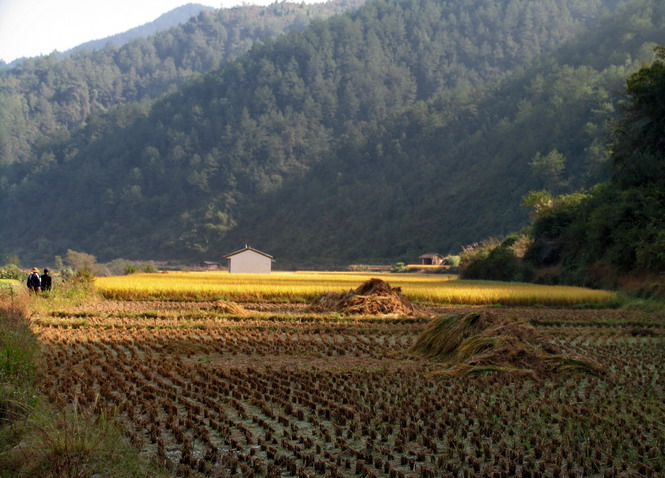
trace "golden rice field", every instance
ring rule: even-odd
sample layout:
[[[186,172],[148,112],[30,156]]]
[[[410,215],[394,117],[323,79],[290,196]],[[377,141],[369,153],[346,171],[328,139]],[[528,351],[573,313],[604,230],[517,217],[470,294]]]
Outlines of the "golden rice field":
[[[430,305],[464,304],[471,305],[481,305],[496,304],[510,306],[540,305],[549,306],[573,306],[583,304],[597,304],[610,305],[618,300],[614,292],[566,286],[551,286],[521,283],[457,280],[455,276],[425,274],[310,272],[278,272],[270,274],[230,274],[226,272],[169,272],[157,274],[139,274],[96,278],[96,286],[104,298],[119,300],[216,300],[220,299],[243,302],[300,303],[307,302],[325,292],[341,292],[358,287],[363,282],[373,277],[378,277],[401,289],[405,296],[415,303]]]

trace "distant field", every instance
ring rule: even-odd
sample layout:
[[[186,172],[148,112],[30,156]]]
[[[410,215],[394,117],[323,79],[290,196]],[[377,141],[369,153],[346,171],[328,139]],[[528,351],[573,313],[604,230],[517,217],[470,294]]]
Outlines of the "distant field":
[[[413,264],[408,264],[404,267],[411,270],[420,270],[437,271],[437,272],[441,271],[445,271],[451,269],[451,266],[445,265],[433,265]]]
[[[0,289],[1,289],[5,288],[10,289],[13,287],[17,287],[20,283],[21,282],[13,279],[0,279]]]
[[[264,275],[242,274],[229,274],[225,272],[170,272],[158,274],[142,274],[97,278],[96,285],[105,298],[121,300],[145,300],[152,299],[175,300],[213,300],[222,299],[240,302],[271,302],[275,303],[306,302],[325,292],[340,292],[355,288],[370,278],[377,277],[389,282],[393,287],[401,287],[405,296],[417,303],[432,305],[458,304],[479,305],[495,304],[516,305],[574,306],[581,304],[600,304],[609,305],[616,301],[616,293],[575,287],[534,285],[534,284],[457,280],[455,276],[424,274],[308,272],[281,272]]]

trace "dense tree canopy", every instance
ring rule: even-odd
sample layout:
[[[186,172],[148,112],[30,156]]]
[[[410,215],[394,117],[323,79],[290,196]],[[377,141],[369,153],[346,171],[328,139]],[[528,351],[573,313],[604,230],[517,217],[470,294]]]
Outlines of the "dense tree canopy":
[[[530,259],[536,264],[561,263],[564,267],[562,279],[597,285],[615,285],[619,276],[639,272],[665,272],[665,48],[657,47],[657,60],[633,74],[627,79],[625,100],[621,107],[621,114],[615,125],[611,148],[612,176],[610,181],[594,188],[589,194],[556,198],[538,212],[534,227],[534,243]],[[550,249],[549,260],[541,252],[546,249]]]
[[[533,211],[533,224],[528,235],[522,236],[522,253],[513,247],[513,243],[487,244],[470,251],[462,259],[462,276],[469,278],[522,280],[529,279],[551,282],[564,282],[611,288],[631,280],[665,273],[665,152],[665,47],[655,47],[656,60],[627,77],[624,101],[619,106],[620,113],[614,124],[609,154],[612,174],[610,179],[588,190],[554,197],[549,191],[531,192],[524,201]]]
[[[104,260],[110,258],[219,257],[247,241],[290,264],[409,259],[427,250],[453,251],[479,237],[513,231],[527,218],[518,206],[525,192],[551,183],[559,194],[606,178],[605,125],[617,106],[611,91],[645,59],[652,59],[651,42],[665,42],[664,7],[657,1],[510,0],[506,2],[410,0],[374,0],[356,11],[311,24],[308,28],[256,46],[245,55],[157,100],[129,104],[106,111],[91,110],[82,128],[64,139],[40,142],[30,149],[29,160],[4,168],[0,192],[7,207],[2,218],[2,242],[7,251],[46,256],[70,249],[89,251]],[[596,57],[596,46],[602,45],[605,55]]]
[[[363,0],[334,0],[329,2],[309,5],[283,2],[273,4],[267,7],[247,6],[212,11],[206,10],[182,25],[117,46],[112,43],[97,51],[80,50],[64,58],[56,52],[44,57],[26,59],[17,66],[0,73],[0,166],[17,161],[35,161],[33,147],[52,135],[56,138],[68,135],[85,124],[91,113],[104,111],[123,104],[154,99],[219,66],[244,54],[255,45],[290,30],[302,30],[313,20],[327,17],[357,7]]]

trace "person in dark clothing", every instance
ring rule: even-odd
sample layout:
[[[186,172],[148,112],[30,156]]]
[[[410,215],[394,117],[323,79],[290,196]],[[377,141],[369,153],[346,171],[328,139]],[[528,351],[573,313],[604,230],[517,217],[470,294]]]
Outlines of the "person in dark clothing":
[[[32,292],[39,293],[41,290],[41,279],[38,273],[38,270],[35,266],[32,270],[27,280],[27,286]]]
[[[45,267],[43,275],[41,277],[41,285],[42,291],[47,291],[51,290],[52,282],[52,278],[49,273],[49,269]]]

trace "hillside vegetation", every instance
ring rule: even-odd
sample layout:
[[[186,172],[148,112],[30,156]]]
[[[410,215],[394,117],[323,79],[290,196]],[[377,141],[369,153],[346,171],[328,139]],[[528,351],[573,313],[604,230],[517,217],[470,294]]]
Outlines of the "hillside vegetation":
[[[665,296],[663,273],[665,269],[665,201],[663,197],[665,170],[665,110],[661,98],[665,97],[665,47],[654,48],[657,57],[654,62],[641,68],[627,79],[623,101],[619,105],[620,113],[613,124],[612,141],[608,149],[611,176],[608,181],[568,194],[556,196],[546,190],[530,192],[524,200],[532,209],[532,226],[524,230],[521,235],[510,235],[502,241],[487,240],[473,247],[467,247],[461,257],[461,272],[463,277],[471,279],[530,280],[551,283],[573,283],[595,287],[618,288],[652,297]]]
[[[537,211],[533,234],[534,243],[527,258],[538,266],[560,265],[563,280],[613,287],[627,274],[652,274],[665,272],[665,143],[665,47],[657,47],[658,59],[652,64],[642,68],[627,79],[625,102],[621,106],[621,115],[615,125],[611,149],[612,175],[609,181],[595,187],[588,192],[552,198]],[[665,295],[665,286],[662,282],[650,291]]]
[[[318,165],[305,178],[276,193],[265,196],[247,215],[253,222],[243,223],[231,235],[239,240],[261,236],[261,231],[271,231],[265,247],[278,257],[287,256],[296,261],[301,253],[320,260],[317,256],[371,261],[392,256],[412,261],[425,251],[458,252],[462,246],[489,236],[500,236],[517,231],[530,220],[522,198],[532,190],[548,189],[553,194],[572,192],[610,177],[607,147],[610,131],[607,123],[615,117],[626,76],[653,57],[653,44],[665,41],[665,14],[663,6],[652,2],[633,2],[603,21],[595,31],[581,34],[552,55],[482,91],[474,90],[441,94],[392,116],[376,128],[368,128],[364,135],[355,134],[337,147],[331,161]]]
[[[135,103],[87,117],[83,127],[62,140],[41,142],[30,151],[27,161],[4,168],[0,192],[7,207],[1,220],[4,252],[46,258],[66,249],[87,250],[104,259],[115,257],[218,257],[247,241],[279,258],[282,266],[412,258],[427,250],[452,251],[483,236],[513,232],[528,219],[520,201],[529,190],[547,188],[558,195],[608,178],[609,170],[605,149],[607,119],[613,118],[622,81],[645,61],[653,60],[653,44],[665,42],[665,6],[655,1],[511,0],[500,5],[487,1],[376,0],[355,11],[312,24],[308,29],[271,40],[154,103]]]
[[[338,0],[325,3],[310,5],[282,2],[266,7],[246,6],[202,12],[182,25],[148,36],[127,42],[109,39],[111,43],[96,51],[87,51],[85,44],[64,58],[56,52],[50,55],[25,60],[15,67],[0,73],[0,167],[14,162],[47,163],[50,156],[39,149],[39,145],[50,140],[67,139],[70,134],[86,124],[89,117],[121,105],[155,99],[207,72],[246,53],[255,45],[292,29],[303,29],[313,20],[342,12],[360,4],[362,0]]]

